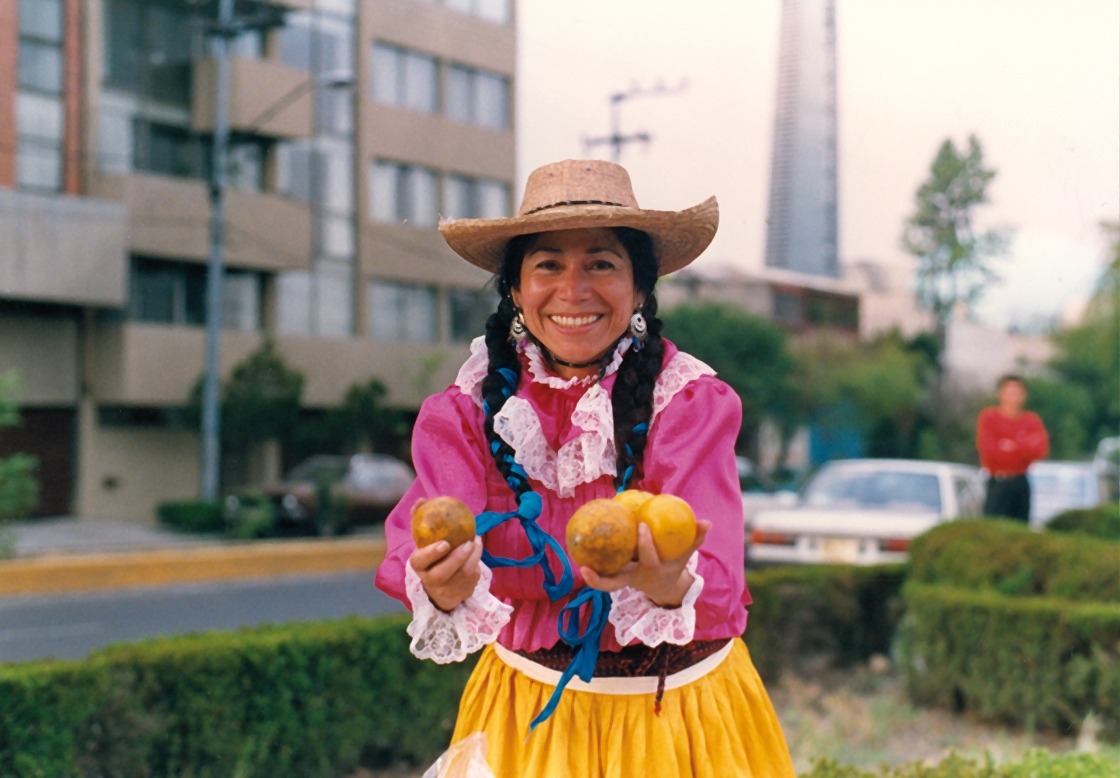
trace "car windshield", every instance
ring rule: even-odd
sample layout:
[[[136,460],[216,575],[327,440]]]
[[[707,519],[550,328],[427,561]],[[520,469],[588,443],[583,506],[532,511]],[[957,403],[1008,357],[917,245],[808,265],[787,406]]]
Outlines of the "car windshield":
[[[1063,501],[1072,504],[1085,500],[1090,496],[1093,485],[1093,474],[1083,470],[1068,469],[1064,470],[1054,470],[1035,473],[1028,473],[1033,496],[1037,498],[1044,498]]]
[[[339,457],[327,457],[313,457],[299,464],[289,472],[286,480],[291,482],[318,481],[322,480],[333,481],[341,480],[345,476],[348,464],[346,459]]]
[[[888,510],[941,513],[941,500],[939,480],[936,475],[886,470],[850,470],[834,468],[824,470],[813,479],[806,489],[804,501],[807,506],[830,508],[868,508]]]

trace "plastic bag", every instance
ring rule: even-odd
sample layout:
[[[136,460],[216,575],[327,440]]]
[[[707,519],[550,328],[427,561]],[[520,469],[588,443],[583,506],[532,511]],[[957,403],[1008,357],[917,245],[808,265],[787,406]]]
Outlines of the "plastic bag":
[[[485,733],[478,732],[454,744],[438,758],[436,762],[423,774],[423,778],[495,778],[486,761],[487,746]]]

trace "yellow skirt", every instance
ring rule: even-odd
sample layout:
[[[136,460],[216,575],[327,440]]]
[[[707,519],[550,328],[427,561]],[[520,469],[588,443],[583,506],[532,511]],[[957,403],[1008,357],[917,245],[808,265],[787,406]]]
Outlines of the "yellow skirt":
[[[503,662],[490,645],[484,650],[464,692],[453,738],[454,743],[478,731],[487,734],[487,760],[497,778],[723,778],[727,776],[796,778],[777,716],[742,640],[735,639],[730,653],[715,669],[689,684],[664,692],[660,715],[655,715],[653,694],[614,695],[566,689],[554,714],[528,737],[530,722],[546,704],[554,687],[526,677]]]

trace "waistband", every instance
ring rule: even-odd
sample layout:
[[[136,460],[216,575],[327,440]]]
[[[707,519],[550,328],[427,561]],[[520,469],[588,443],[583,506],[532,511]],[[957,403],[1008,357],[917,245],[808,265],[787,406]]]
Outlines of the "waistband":
[[[716,669],[730,653],[733,647],[732,638],[720,641],[699,641],[680,647],[663,644],[673,649],[695,647],[701,651],[712,648],[703,658],[659,678],[656,667],[649,668],[655,672],[651,675],[595,677],[588,683],[573,677],[566,689],[593,693],[617,695],[656,694],[665,689],[679,688],[699,679]],[[558,685],[562,672],[552,669],[522,654],[506,648],[495,642],[492,646],[497,656],[509,667],[540,683],[550,686]],[[605,652],[600,654],[600,664],[614,653],[623,652]],[[641,645],[645,652],[655,654],[662,648],[652,649]],[[681,655],[695,658],[695,650]],[[611,662],[608,658],[605,667]]]

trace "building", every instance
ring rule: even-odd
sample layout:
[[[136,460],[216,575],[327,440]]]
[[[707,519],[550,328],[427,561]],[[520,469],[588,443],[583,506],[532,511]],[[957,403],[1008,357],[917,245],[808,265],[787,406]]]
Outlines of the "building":
[[[312,408],[336,404],[349,386],[377,376],[390,388],[390,402],[410,408],[450,382],[494,302],[486,274],[455,258],[435,230],[439,218],[509,214],[515,163],[515,34],[513,0],[237,0],[237,14],[254,22],[232,44],[230,190],[226,196],[225,277],[221,363],[225,372],[270,336],[285,359],[307,376],[303,401]],[[22,378],[23,429],[0,437],[0,455],[17,448],[40,456],[44,513],[149,520],[156,502],[198,495],[199,438],[180,413],[203,369],[206,264],[210,234],[208,184],[215,70],[204,29],[217,4],[211,0],[0,0],[0,371],[15,368]],[[337,74],[353,74],[351,89],[339,88]]]
[[[836,42],[834,0],[783,0],[768,220],[765,254],[766,266],[816,275],[839,277],[838,232]]]

